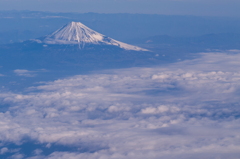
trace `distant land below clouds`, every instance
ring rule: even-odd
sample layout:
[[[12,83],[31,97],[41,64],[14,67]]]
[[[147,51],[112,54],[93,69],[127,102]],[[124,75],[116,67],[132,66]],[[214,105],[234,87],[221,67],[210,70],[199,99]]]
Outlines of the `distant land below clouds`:
[[[133,39],[131,40],[132,44],[141,44],[149,47],[166,48],[187,48],[195,52],[196,51],[202,51],[214,49],[222,50],[235,49],[240,49],[240,34],[238,33],[223,33],[219,34],[207,34],[199,36],[186,37],[182,36],[183,37],[177,37],[165,35],[159,35],[153,36],[146,38],[139,38]]]

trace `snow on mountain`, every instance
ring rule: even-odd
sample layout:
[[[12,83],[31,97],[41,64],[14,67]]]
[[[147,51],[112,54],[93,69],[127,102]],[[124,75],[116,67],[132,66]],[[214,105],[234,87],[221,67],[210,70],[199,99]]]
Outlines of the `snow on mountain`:
[[[149,51],[146,49],[124,43],[113,39],[99,33],[91,29],[79,22],[71,22],[53,33],[45,37],[42,42],[44,43],[51,44],[78,44],[83,46],[86,44],[95,44],[102,45],[100,44],[109,45],[114,45],[126,50],[143,51]]]

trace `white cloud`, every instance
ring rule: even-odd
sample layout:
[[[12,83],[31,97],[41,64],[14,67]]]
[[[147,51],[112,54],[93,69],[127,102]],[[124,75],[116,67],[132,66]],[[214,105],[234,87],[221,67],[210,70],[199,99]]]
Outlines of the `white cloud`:
[[[108,71],[97,74],[75,76],[70,78],[53,81],[30,89],[37,90],[27,94],[1,93],[0,97],[3,103],[7,103],[11,105],[8,111],[0,114],[0,141],[11,142],[21,144],[23,138],[27,136],[31,139],[40,143],[48,145],[56,144],[83,147],[87,152],[55,152],[44,158],[165,158],[209,158],[235,158],[239,156],[240,144],[239,132],[240,128],[239,108],[240,72],[240,54],[208,53],[197,59],[181,62],[164,67],[154,68],[134,68]],[[41,157],[41,153],[35,153],[36,157]]]
[[[162,105],[156,108],[152,107],[148,107],[144,109],[143,109],[140,111],[144,114],[154,114],[163,113],[169,111],[170,107],[171,106],[166,106]],[[179,108],[175,109],[175,110],[179,110],[177,109]]]
[[[7,147],[3,147],[0,151],[0,154],[4,154],[9,151]]]
[[[14,70],[14,73],[16,73],[16,75],[21,76],[29,77],[33,77],[37,75],[33,73],[35,72],[33,71],[31,71],[23,69],[18,69]]]
[[[9,158],[12,159],[23,159],[24,157],[24,155],[20,154],[18,154],[18,153],[13,155]]]

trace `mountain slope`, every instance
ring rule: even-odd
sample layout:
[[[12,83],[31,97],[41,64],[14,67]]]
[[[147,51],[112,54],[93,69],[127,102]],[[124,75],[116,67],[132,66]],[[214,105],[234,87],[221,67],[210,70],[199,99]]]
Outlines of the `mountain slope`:
[[[126,50],[143,51],[149,51],[146,49],[131,45],[115,40],[97,32],[91,29],[79,22],[72,22],[68,24],[59,29],[53,33],[49,35],[46,36],[41,42],[48,44],[77,44],[83,47],[87,44],[104,45],[114,45]]]

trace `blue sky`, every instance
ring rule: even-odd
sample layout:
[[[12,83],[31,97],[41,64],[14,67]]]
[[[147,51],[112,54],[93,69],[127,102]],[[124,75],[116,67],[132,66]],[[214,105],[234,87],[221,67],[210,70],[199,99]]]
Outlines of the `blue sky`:
[[[192,15],[229,16],[239,16],[240,14],[239,5],[240,7],[240,1],[234,0],[0,0],[0,10],[29,10],[40,11],[63,12],[87,12],[110,13],[137,13],[160,14],[188,15]]]

